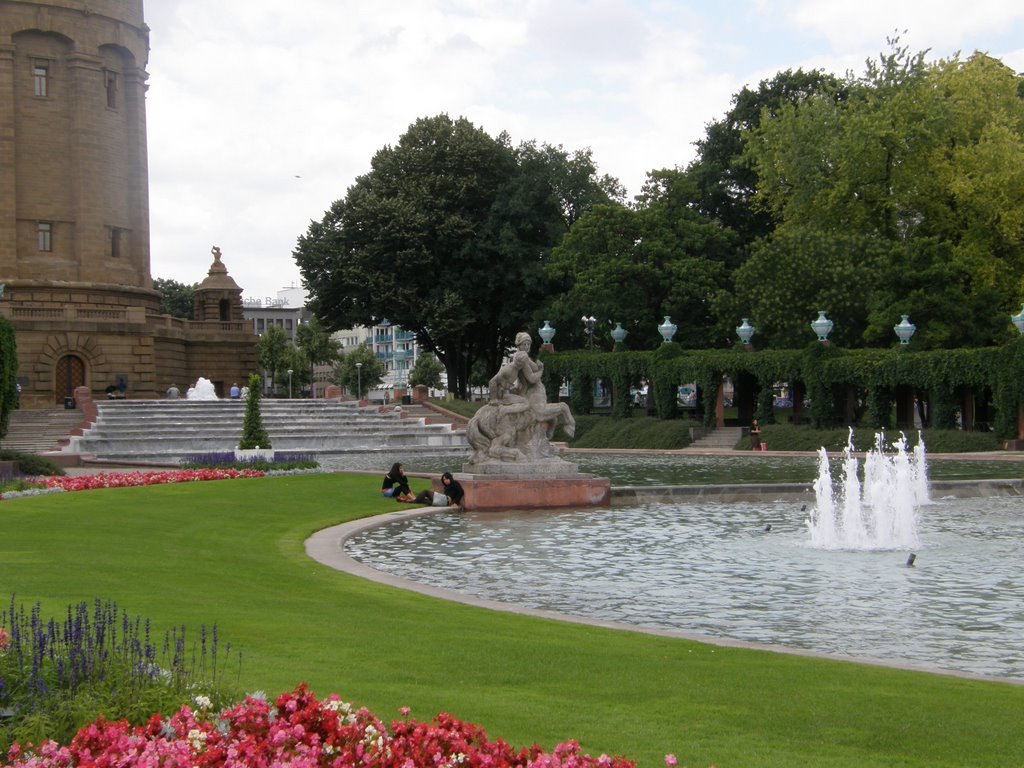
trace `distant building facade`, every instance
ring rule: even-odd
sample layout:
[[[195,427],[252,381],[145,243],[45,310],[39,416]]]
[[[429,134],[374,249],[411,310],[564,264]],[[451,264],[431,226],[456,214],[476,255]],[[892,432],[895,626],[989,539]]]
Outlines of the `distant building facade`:
[[[203,375],[220,389],[256,370],[254,341],[242,317],[241,294],[216,251],[207,277],[197,291],[194,321],[159,315],[159,295],[153,290],[150,266],[147,140],[145,100],[149,38],[141,0],[65,0],[46,2],[0,0],[0,283],[6,284],[0,310],[14,326],[18,350],[22,407],[53,407],[82,385],[100,397],[110,385],[125,384],[127,397],[160,397],[173,382],[181,388]]]

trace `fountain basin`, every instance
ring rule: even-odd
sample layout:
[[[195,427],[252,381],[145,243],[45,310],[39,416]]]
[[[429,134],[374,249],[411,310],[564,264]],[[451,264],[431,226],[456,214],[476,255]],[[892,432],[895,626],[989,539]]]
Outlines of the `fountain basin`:
[[[1024,559],[1024,518],[1018,497],[935,500],[921,517],[915,566],[907,567],[907,551],[839,551],[815,549],[808,542],[803,501],[717,503],[703,501],[566,511],[487,513],[442,512],[369,529],[347,541],[345,552],[366,566],[403,578],[486,600],[591,619],[716,638],[728,643],[754,642],[860,661],[876,662],[1024,682],[1024,576],[1017,565]]]

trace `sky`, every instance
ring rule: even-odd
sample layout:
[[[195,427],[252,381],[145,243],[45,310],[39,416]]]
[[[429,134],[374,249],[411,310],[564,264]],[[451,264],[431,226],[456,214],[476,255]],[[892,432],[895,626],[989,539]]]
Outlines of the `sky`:
[[[866,60],[877,58],[894,35],[913,52],[928,50],[928,61],[983,51],[1024,73],[1024,2],[1010,0],[693,0],[145,0],[145,18],[151,30],[147,103],[152,276],[192,284],[206,278],[215,245],[246,300],[276,298],[278,290],[302,284],[292,253],[300,236],[369,169],[375,152],[398,141],[415,119],[443,114],[466,118],[492,136],[507,131],[514,144],[534,140],[574,151],[589,148],[600,172],[620,179],[631,199],[652,169],[686,167],[707,124],[723,118],[735,93],[787,69],[821,69],[839,75],[864,72]]]

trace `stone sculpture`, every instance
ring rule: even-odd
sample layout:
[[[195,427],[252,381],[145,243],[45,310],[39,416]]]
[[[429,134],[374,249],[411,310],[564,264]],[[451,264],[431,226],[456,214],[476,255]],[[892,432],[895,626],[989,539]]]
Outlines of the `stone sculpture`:
[[[524,332],[518,334],[515,341],[517,350],[510,361],[504,365],[490,381],[490,401],[474,415],[467,428],[467,437],[473,452],[464,470],[471,472],[485,471],[497,464],[513,464],[525,469],[522,465],[558,463],[563,465],[550,441],[560,420],[569,436],[574,435],[575,421],[566,403],[549,403],[542,381],[543,363],[529,358],[530,335]]]

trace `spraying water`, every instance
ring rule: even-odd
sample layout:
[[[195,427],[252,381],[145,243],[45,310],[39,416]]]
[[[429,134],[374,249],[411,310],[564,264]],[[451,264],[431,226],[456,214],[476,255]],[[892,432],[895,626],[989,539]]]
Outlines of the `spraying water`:
[[[810,533],[812,547],[822,549],[878,550],[912,548],[918,546],[917,517],[919,506],[929,503],[925,449],[920,437],[912,453],[908,454],[905,434],[893,443],[894,454],[886,455],[884,434],[876,434],[874,448],[865,455],[863,485],[859,477],[859,462],[854,454],[851,429],[848,444],[843,453],[841,471],[841,488],[834,490],[827,452],[823,447],[819,451],[819,473],[814,485],[816,503],[806,524]]]

